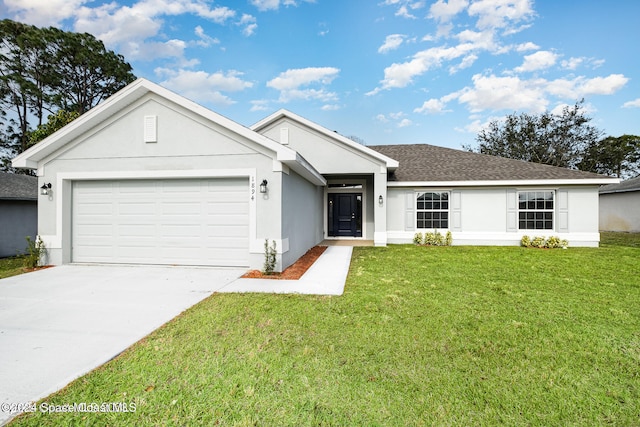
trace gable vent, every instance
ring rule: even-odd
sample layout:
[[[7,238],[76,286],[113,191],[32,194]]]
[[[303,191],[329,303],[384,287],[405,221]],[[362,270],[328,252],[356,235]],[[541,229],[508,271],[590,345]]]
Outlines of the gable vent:
[[[280,143],[283,145],[288,145],[289,143],[289,129],[287,128],[281,128],[280,131]]]
[[[157,116],[144,116],[144,143],[153,143],[157,142]]]

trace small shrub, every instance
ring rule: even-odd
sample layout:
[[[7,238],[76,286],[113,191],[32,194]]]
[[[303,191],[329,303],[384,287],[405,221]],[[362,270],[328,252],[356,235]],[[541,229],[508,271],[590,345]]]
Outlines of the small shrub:
[[[539,236],[531,238],[531,237],[524,235],[521,240],[521,246],[525,247],[544,248],[552,249],[559,248],[566,249],[568,246],[568,241],[565,239],[561,239],[557,236],[553,236],[546,238]]]
[[[444,237],[441,232],[435,231],[436,232],[416,233],[413,239],[414,244],[420,245],[433,246],[450,246],[452,243],[452,236],[449,230]]]
[[[263,267],[263,273],[268,275],[273,274],[276,264],[276,257],[277,253],[276,248],[276,243],[274,239],[271,244],[273,245],[269,246],[268,239],[265,239],[264,247],[265,255],[265,259]]]
[[[417,234],[416,232],[413,238],[413,242],[415,245],[419,245],[423,244],[423,240],[424,238],[422,233],[418,232]]]
[[[27,254],[25,257],[25,267],[30,268],[35,268],[39,266],[40,261],[46,253],[46,249],[44,244],[40,236],[36,236],[36,240],[32,240],[30,236],[26,236],[27,246],[26,250]]]

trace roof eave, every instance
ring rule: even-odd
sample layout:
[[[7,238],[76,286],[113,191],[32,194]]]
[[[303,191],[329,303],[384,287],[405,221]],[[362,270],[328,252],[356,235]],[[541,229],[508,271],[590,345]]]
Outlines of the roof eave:
[[[279,152],[277,159],[286,165],[291,169],[314,185],[321,186],[325,186],[327,182],[325,178],[303,157],[298,153],[292,150],[288,150],[291,152]]]
[[[388,187],[476,187],[499,186],[550,186],[573,185],[604,185],[618,182],[618,178],[606,178],[570,179],[540,179],[518,180],[496,180],[442,181],[392,181],[387,183]]]

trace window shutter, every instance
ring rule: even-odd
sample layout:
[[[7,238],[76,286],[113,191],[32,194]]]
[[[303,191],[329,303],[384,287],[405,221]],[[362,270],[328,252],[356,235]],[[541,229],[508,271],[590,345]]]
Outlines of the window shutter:
[[[506,232],[516,232],[518,228],[517,225],[517,191],[514,189],[508,189],[506,194],[507,198],[507,204],[506,227]]]
[[[414,192],[405,192],[405,231],[411,231],[415,230],[416,225],[415,212],[416,200],[416,196]]]
[[[558,190],[556,193],[556,205],[557,218],[556,227],[558,232],[569,232],[569,224],[568,215],[569,211],[568,202],[568,190]]]
[[[451,211],[452,221],[449,228],[453,231],[462,231],[461,222],[461,191],[451,191]]]

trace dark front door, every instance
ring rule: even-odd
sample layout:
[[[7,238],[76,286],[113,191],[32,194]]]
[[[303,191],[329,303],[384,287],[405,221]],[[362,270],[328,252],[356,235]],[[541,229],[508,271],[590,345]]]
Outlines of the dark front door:
[[[328,235],[334,237],[340,236],[357,237],[362,237],[362,193],[330,193],[328,196]]]

